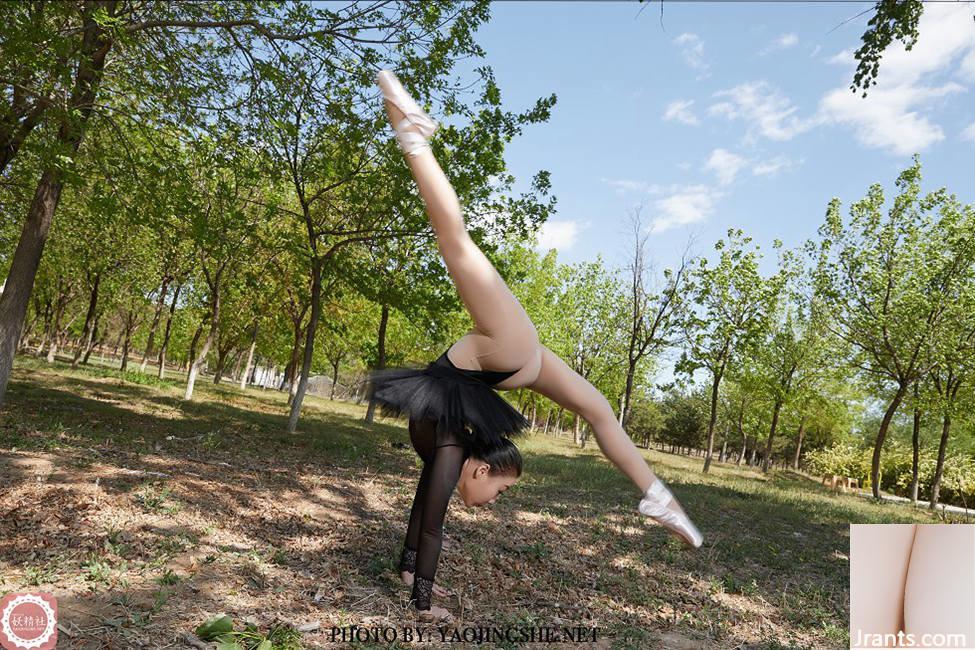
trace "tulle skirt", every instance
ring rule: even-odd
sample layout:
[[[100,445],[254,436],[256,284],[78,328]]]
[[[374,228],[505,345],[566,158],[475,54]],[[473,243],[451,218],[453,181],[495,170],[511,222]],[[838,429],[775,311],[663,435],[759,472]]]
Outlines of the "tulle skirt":
[[[372,371],[369,381],[369,397],[377,402],[383,414],[389,416],[405,416],[436,421],[438,434],[456,434],[469,448],[485,448],[496,444],[503,438],[520,434],[528,430],[529,421],[505,400],[487,383],[451,365],[445,354],[424,368],[399,367]]]

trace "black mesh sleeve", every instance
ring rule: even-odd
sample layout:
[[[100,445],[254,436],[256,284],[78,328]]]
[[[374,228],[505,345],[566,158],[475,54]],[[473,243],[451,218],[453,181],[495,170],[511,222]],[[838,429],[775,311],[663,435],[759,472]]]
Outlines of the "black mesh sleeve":
[[[437,447],[432,461],[424,469],[424,473],[429,469],[428,483],[422,493],[422,509],[419,518],[417,555],[415,567],[413,593],[417,609],[429,609],[431,592],[442,544],[443,524],[449,500],[459,478],[462,466],[466,456],[464,448],[458,445],[445,445]]]
[[[415,549],[405,546],[402,550],[398,567],[401,572],[405,571],[411,573],[415,571],[415,567],[417,551]]]

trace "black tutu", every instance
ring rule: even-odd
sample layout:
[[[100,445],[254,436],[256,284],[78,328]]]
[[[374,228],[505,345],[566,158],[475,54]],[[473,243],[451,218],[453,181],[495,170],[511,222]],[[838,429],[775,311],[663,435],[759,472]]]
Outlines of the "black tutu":
[[[476,371],[456,368],[447,357],[446,352],[423,368],[401,367],[377,370],[370,373],[368,394],[379,406],[382,413],[388,416],[405,416],[436,421],[438,434],[457,433],[469,448],[485,448],[497,444],[501,439],[525,432],[529,427],[529,421],[497,393],[492,386],[517,372]]]

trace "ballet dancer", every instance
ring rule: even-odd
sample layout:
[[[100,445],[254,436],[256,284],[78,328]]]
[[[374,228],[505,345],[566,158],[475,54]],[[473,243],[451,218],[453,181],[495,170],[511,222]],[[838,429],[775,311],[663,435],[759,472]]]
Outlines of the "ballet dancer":
[[[448,610],[431,604],[431,596],[448,593],[433,583],[442,542],[443,521],[451,493],[456,488],[467,507],[490,504],[520,477],[523,460],[511,439],[529,429],[529,422],[495,391],[527,387],[582,417],[590,426],[600,449],[636,486],[642,495],[637,511],[669,529],[691,547],[699,548],[704,539],[664,482],[655,475],[623,429],[605,397],[539,341],[535,326],[497,271],[468,234],[457,196],[427,143],[440,125],[419,107],[392,72],[383,69],[377,75],[390,123],[419,189],[444,262],[461,299],[475,326],[425,368],[394,368],[377,371],[371,374],[369,393],[385,413],[410,416],[409,428],[412,444],[424,463],[413,504],[399,567],[403,581],[412,585],[412,598],[420,620],[442,622],[451,620]]]

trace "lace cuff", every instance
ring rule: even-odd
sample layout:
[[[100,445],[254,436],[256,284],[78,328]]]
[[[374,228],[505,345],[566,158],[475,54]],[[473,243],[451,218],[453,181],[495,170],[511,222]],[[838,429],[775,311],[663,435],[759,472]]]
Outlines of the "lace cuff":
[[[400,557],[399,566],[399,571],[415,572],[415,568],[417,556],[417,550],[404,546]]]
[[[433,580],[414,575],[414,579],[412,595],[417,610],[430,610],[431,604]]]

